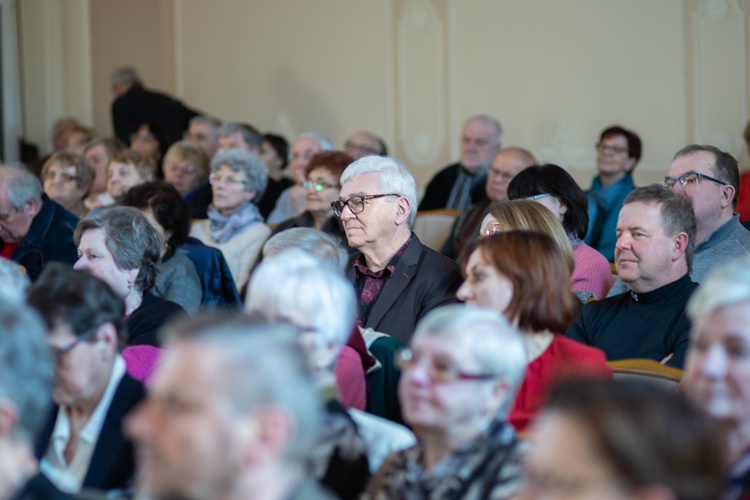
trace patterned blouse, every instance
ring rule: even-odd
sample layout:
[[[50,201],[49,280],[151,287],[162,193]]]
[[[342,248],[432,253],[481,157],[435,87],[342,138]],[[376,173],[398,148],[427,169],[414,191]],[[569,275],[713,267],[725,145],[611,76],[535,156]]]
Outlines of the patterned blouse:
[[[518,493],[522,485],[519,444],[512,426],[497,418],[479,435],[448,456],[443,458],[433,470],[425,471],[422,467],[422,447],[420,442],[413,447],[392,454],[386,459],[369,484],[365,498],[376,500],[395,499],[411,500],[422,499],[489,499],[498,500],[511,498]]]

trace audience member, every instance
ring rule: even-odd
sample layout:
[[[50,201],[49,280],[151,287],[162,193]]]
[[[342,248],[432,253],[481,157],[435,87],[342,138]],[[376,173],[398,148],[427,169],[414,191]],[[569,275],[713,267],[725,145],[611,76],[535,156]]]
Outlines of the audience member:
[[[52,155],[42,168],[41,177],[44,191],[52,200],[77,217],[82,217],[88,211],[84,204],[84,200],[88,194],[94,179],[95,172],[93,168],[83,156],[65,152],[59,152]]]
[[[571,279],[571,289],[575,292],[590,292],[598,299],[605,298],[613,282],[610,264],[601,254],[583,242],[588,226],[587,200],[586,195],[569,173],[557,165],[547,164],[532,166],[523,170],[508,185],[508,195],[511,200],[520,199],[530,199],[547,207],[563,225],[573,251],[575,266]]]
[[[411,230],[416,216],[416,183],[407,168],[389,157],[368,156],[354,162],[342,173],[340,198],[332,204],[335,214],[342,220],[350,247],[358,250],[351,257],[347,275],[353,281],[358,298],[358,325],[388,334],[402,343],[408,343],[418,320],[435,307],[453,302],[453,295],[460,282],[460,273],[456,263],[423,245]]]
[[[746,228],[750,229],[750,171],[747,170],[739,175],[739,188],[737,192],[737,202],[735,208],[736,211],[739,215],[740,220]],[[748,154],[750,154],[750,120],[742,133]]]
[[[63,147],[61,151],[79,156],[83,155],[86,144],[93,140],[95,136],[91,129],[82,125],[76,125],[65,132],[63,139]]]
[[[196,313],[201,303],[202,295],[201,281],[191,260],[179,250],[188,240],[190,228],[189,210],[187,204],[172,185],[165,182],[154,182],[139,185],[126,192],[121,201],[121,205],[139,209],[161,236],[163,243],[152,293],[157,297],[174,302],[191,314]]]
[[[156,167],[154,162],[150,159],[132,150],[123,150],[115,155],[109,163],[106,170],[107,176],[107,191],[111,198],[116,201],[122,196],[131,188],[137,185],[155,180],[156,176]]]
[[[552,392],[531,433],[531,446],[525,458],[526,486],[520,498],[524,500],[555,498],[586,498],[676,500],[716,500],[720,492],[723,467],[721,432],[708,418],[673,391],[644,381],[619,381],[583,380],[566,382]]]
[[[62,491],[75,492],[84,487],[104,490],[119,489],[127,486],[134,472],[132,444],[121,435],[122,418],[144,397],[144,386],[126,374],[125,362],[118,352],[120,344],[124,341],[123,317],[125,312],[123,301],[102,280],[59,263],[48,266],[28,292],[28,303],[42,315],[48,330],[47,338],[56,362],[53,398],[56,405],[49,417],[37,447],[41,471]]]
[[[181,139],[191,119],[199,114],[188,108],[182,103],[164,94],[145,89],[140,77],[134,68],[125,66],[115,69],[109,78],[113,94],[115,98],[111,107],[111,111],[114,134],[123,142],[128,143],[132,132],[140,124],[147,122],[157,123],[165,132],[166,143],[163,152],[171,144]]]
[[[346,153],[338,151],[325,151],[317,153],[311,157],[305,169],[305,180],[301,185],[307,190],[306,201],[306,210],[298,216],[278,224],[274,230],[274,234],[295,227],[312,227],[338,238],[341,244],[348,249],[346,237],[341,220],[334,215],[331,204],[338,198],[341,187],[339,180],[345,169],[354,161],[352,157]]]
[[[262,254],[264,259],[268,259],[285,250],[294,248],[302,251],[307,254],[330,263],[343,272],[348,264],[348,257],[346,251],[342,249],[338,241],[329,234],[310,228],[292,228],[269,237],[263,247]]]
[[[270,234],[270,229],[262,222],[262,218],[254,201],[265,188],[267,181],[267,173],[265,165],[258,155],[237,149],[222,149],[214,157],[211,164],[210,182],[213,190],[213,202],[208,209],[208,218],[193,223],[190,234],[205,244],[220,249],[224,255],[235,283],[239,289],[243,289],[248,279],[250,271],[258,258],[263,244]]]
[[[74,128],[81,125],[75,117],[70,116],[60,118],[53,123],[51,138],[52,153],[63,151],[65,144],[64,140],[67,133]],[[28,170],[37,177],[40,177],[42,167],[51,155],[45,155],[30,161],[27,165]]]
[[[34,444],[44,425],[44,420],[50,406],[53,375],[53,365],[50,352],[45,340],[45,328],[37,314],[23,302],[0,300],[0,324],[2,328],[0,340],[0,413],[3,417],[3,424],[0,428],[0,500],[23,499],[59,499],[70,498],[57,490],[43,475],[38,473],[39,465],[34,453]]]
[[[750,254],[750,232],[741,225],[738,215],[734,213],[739,189],[739,172],[737,160],[729,154],[711,146],[690,145],[677,152],[667,175],[661,184],[689,198],[692,202],[696,218],[696,229],[695,252],[691,274],[693,281],[701,283],[716,265],[737,257]]]
[[[388,150],[385,141],[381,138],[370,132],[366,131],[359,131],[348,137],[344,145],[345,150],[355,161],[365,156],[375,155],[378,156],[388,156]]]
[[[292,145],[290,153],[290,165],[295,184],[283,191],[277,200],[274,208],[267,219],[268,223],[276,224],[301,214],[305,210],[307,190],[301,185],[305,180],[305,170],[309,161],[316,152],[333,150],[333,144],[329,139],[321,134],[313,132],[299,134]]]
[[[548,235],[523,231],[509,231],[480,239],[467,259],[464,271],[466,278],[457,293],[457,298],[471,305],[490,309],[502,314],[520,330],[526,347],[527,361],[526,375],[507,419],[518,429],[525,429],[543,402],[552,384],[564,377],[576,375],[612,376],[602,352],[566,338],[561,334],[570,324],[576,312],[575,299],[569,291],[570,268],[558,245]]]
[[[289,146],[285,138],[280,135],[269,133],[263,134],[263,141],[261,147],[261,157],[265,163],[268,169],[269,181],[263,197],[259,203],[259,208],[266,219],[273,210],[282,192],[294,185],[294,181],[284,176],[283,171],[288,166],[289,150]]]
[[[30,279],[35,280],[49,262],[58,261],[72,264],[77,260],[76,249],[73,243],[73,231],[78,221],[77,217],[65,210],[43,193],[39,179],[25,169],[0,166],[0,238],[2,245],[0,256],[13,260],[24,267]]]
[[[262,139],[260,132],[250,124],[238,122],[232,122],[222,125],[218,130],[218,147],[221,149],[237,149],[260,155]]]
[[[409,348],[399,352],[398,361],[403,371],[399,391],[406,421],[419,429],[420,440],[415,446],[389,456],[375,475],[368,488],[366,498],[377,499],[410,498],[478,498],[511,499],[519,491],[522,479],[519,461],[519,446],[512,426],[507,423],[507,415],[517,389],[523,378],[526,361],[525,349],[517,330],[496,313],[459,305],[452,305],[433,311],[421,320]]]
[[[728,475],[722,500],[746,499],[750,496],[750,259],[746,256],[725,265],[712,272],[688,303],[687,312],[693,324],[683,383],[686,394],[712,417],[721,423],[727,431],[727,452],[725,459],[729,466]]]
[[[157,500],[180,498],[213,499],[227,498],[300,499],[322,500],[337,498],[319,487],[309,476],[309,466],[314,456],[319,436],[321,413],[318,395],[310,378],[293,328],[225,314],[175,325],[167,330],[165,354],[155,374],[148,398],[128,419],[125,426],[126,432],[135,441],[138,452],[138,486],[140,495]]]
[[[221,122],[217,119],[206,116],[196,116],[190,120],[188,127],[184,134],[183,139],[198,144],[206,156],[210,160],[219,149],[218,140],[218,131],[221,126]]]
[[[635,187],[632,177],[632,172],[640,159],[642,150],[641,140],[637,134],[620,126],[615,125],[607,128],[601,132],[597,147],[596,166],[598,174],[593,180],[590,190],[586,193],[588,200],[589,225],[584,242],[606,257],[609,262],[614,262],[614,257],[616,240],[615,231],[619,212],[625,198]]]
[[[502,127],[496,119],[487,115],[477,115],[468,119],[464,126],[461,139],[461,157],[460,162],[448,166],[438,172],[428,184],[418,210],[431,210],[443,208],[454,209],[462,212],[472,205],[480,202],[485,196],[485,185],[487,174],[487,169],[501,148]]]
[[[169,146],[164,130],[158,123],[152,122],[144,122],[136,125],[130,134],[129,149],[138,153],[152,160],[157,167],[157,172],[161,172],[160,165],[164,154]]]
[[[536,163],[535,159],[531,153],[523,148],[507,147],[496,154],[492,163],[487,170],[487,179],[485,185],[485,197],[461,213],[454,224],[449,237],[441,250],[443,254],[458,261],[462,258],[465,248],[472,243],[479,235],[481,223],[486,214],[490,203],[496,203],[508,199],[507,191],[510,181],[523,169]]]
[[[8,259],[0,257],[0,302],[16,303],[25,301],[25,292],[30,282],[23,267]]]
[[[88,195],[84,201],[84,205],[88,211],[100,206],[110,206],[115,203],[113,198],[107,193],[107,166],[114,156],[125,149],[124,143],[115,137],[107,137],[92,140],[85,146],[83,156],[94,169],[94,179]]]
[[[75,230],[74,239],[80,256],[74,267],[78,270],[85,270],[104,281],[125,304],[127,346],[139,346],[133,353],[134,358],[142,359],[137,355],[143,354],[144,362],[156,355],[156,351],[148,346],[160,346],[157,331],[169,318],[183,311],[177,304],[154,296],[151,292],[155,281],[160,252],[163,244],[161,236],[141,212],[133,207],[115,207],[81,220]]]
[[[684,310],[688,299],[697,286],[689,277],[693,257],[696,224],[692,206],[688,199],[658,185],[634,189],[625,199],[617,221],[615,258],[618,277],[629,287],[630,291],[585,305],[566,335],[573,339],[602,349],[610,360],[629,358],[649,358],[682,368],[687,348],[690,325]]]
[[[165,156],[163,164],[164,180],[176,188],[180,195],[185,199],[189,206],[191,218],[207,218],[207,206],[211,203],[210,186],[208,182],[209,166],[209,159],[197,144],[189,141],[178,141],[171,146]]]
[[[323,420],[323,431],[315,453],[314,475],[341,498],[356,498],[363,491],[370,476],[367,458],[367,446],[357,431],[356,424],[346,411],[345,406],[364,409],[366,392],[364,371],[359,355],[346,343],[355,319],[355,297],[351,286],[340,271],[328,263],[307,255],[300,250],[291,249],[278,254],[259,266],[250,280],[245,311],[271,320],[289,323],[296,327],[301,344],[308,360],[312,380],[316,382],[325,410]]]

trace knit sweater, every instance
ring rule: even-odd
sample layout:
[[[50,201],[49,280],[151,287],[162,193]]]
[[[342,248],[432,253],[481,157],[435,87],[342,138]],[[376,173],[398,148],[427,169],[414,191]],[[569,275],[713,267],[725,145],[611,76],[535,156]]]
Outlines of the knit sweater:
[[[575,269],[571,277],[571,291],[587,291],[593,293],[596,298],[600,299],[606,297],[608,291],[613,283],[613,278],[610,265],[603,255],[585,243],[582,243],[574,249],[573,254],[575,262]]]

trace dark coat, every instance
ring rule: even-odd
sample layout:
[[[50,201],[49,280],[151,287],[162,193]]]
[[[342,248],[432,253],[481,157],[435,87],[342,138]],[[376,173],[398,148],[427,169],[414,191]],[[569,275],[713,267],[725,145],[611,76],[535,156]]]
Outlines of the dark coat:
[[[124,418],[145,398],[145,389],[143,385],[132,378],[126,372],[117,387],[107,412],[93,452],[88,470],[83,481],[82,488],[89,488],[107,490],[124,488],[129,485],[134,473],[134,460],[132,443],[124,437],[122,430]],[[49,447],[59,408],[55,406],[37,444],[36,451],[37,458],[41,458]]]
[[[184,309],[175,303],[155,296],[149,292],[144,292],[143,299],[141,305],[133,312],[126,322],[126,329],[128,336],[127,346],[144,345],[152,345],[158,347],[161,345],[158,335],[159,329],[168,321],[173,317],[181,313],[185,313]]]
[[[77,249],[73,241],[73,233],[78,222],[78,218],[50,199],[42,193],[42,208],[31,223],[28,233],[11,255],[11,260],[25,267],[27,275],[33,282],[49,262],[56,261],[73,265],[78,258]]]
[[[376,301],[372,306],[367,322],[362,326],[372,328],[376,331],[388,334],[407,346],[419,319],[436,307],[455,302],[455,293],[462,281],[460,271],[456,262],[421,244],[417,236],[412,232],[412,239],[396,265],[393,275],[383,287]],[[363,254],[356,252],[350,256],[347,277],[355,283],[357,276],[353,264]]]
[[[196,238],[190,237],[186,243],[180,247],[179,251],[183,252],[194,264],[202,285],[202,293],[201,308],[210,310],[225,309],[240,309],[242,305],[239,294],[224,257],[220,250],[206,245]]]
[[[459,162],[446,167],[438,172],[429,183],[426,188],[424,196],[418,207],[419,211],[440,209],[445,208],[450,196],[451,191],[458,178],[458,176],[461,166]],[[486,181],[486,171],[483,175],[484,180],[478,181],[471,191],[471,205],[476,204],[487,198],[485,187]]]
[[[148,90],[139,85],[134,85],[124,94],[114,100],[111,107],[114,134],[128,145],[129,141],[129,136],[139,124],[147,121],[159,124],[163,128],[166,135],[167,147],[173,143],[182,139],[184,131],[188,128],[189,121],[200,113],[187,107],[181,102],[165,94]]]

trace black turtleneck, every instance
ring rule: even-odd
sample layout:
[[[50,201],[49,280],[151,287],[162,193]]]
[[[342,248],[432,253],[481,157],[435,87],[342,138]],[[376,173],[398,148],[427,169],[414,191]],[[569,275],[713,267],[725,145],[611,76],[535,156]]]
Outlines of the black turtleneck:
[[[689,339],[690,323],[685,313],[686,303],[698,285],[686,274],[682,278],[650,292],[638,294],[630,291],[585,305],[570,328],[566,331],[566,336],[582,343],[596,347],[604,351],[608,361],[633,358],[646,358],[660,361],[668,355],[674,353],[667,364],[682,369]]]

